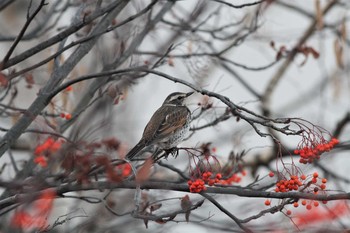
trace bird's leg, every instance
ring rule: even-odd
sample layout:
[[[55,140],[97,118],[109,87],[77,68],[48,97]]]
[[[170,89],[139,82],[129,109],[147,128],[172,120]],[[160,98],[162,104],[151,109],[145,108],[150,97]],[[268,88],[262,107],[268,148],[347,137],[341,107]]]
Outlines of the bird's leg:
[[[161,159],[164,155],[162,155],[163,151],[162,149],[161,151],[161,149],[157,147],[152,156],[152,158],[154,162],[155,163]]]

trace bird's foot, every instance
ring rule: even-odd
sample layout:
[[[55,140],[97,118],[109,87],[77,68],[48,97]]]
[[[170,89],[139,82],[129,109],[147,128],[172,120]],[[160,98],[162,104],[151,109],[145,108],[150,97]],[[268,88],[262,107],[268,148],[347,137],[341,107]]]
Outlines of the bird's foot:
[[[173,147],[173,148],[163,150],[165,151],[165,158],[167,158],[170,154],[174,156],[175,158],[177,157],[179,153],[179,149],[177,147]]]

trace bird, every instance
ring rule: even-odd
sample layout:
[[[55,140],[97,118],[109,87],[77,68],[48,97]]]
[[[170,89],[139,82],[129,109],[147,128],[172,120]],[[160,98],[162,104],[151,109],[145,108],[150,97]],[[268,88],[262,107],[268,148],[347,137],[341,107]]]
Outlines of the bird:
[[[137,156],[145,147],[156,145],[159,149],[167,150],[175,148],[179,143],[183,141],[189,131],[189,127],[191,119],[191,113],[189,109],[185,106],[184,102],[187,98],[195,92],[181,93],[183,92],[175,92],[170,94],[169,94],[163,103],[153,115],[145,127],[141,138],[139,142],[129,151],[125,157],[126,159],[131,160]]]

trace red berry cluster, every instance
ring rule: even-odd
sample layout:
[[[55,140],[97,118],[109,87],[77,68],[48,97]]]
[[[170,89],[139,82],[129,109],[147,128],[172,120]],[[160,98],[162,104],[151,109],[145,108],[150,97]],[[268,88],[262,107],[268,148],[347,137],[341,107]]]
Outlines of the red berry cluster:
[[[62,143],[62,141],[58,140],[57,141],[52,138],[53,137],[48,137],[44,142],[36,147],[34,153],[36,157],[35,157],[34,161],[35,163],[41,165],[39,166],[46,167],[47,165],[47,156],[58,151],[61,147]]]
[[[318,194],[320,190],[325,190],[326,188],[327,179],[323,178],[320,178],[318,173],[316,171],[311,175],[307,176],[303,174],[299,177],[293,174],[289,180],[286,179],[278,181],[276,184],[277,187],[275,189],[276,192],[287,192],[295,190],[299,190],[302,185],[303,187],[303,191],[313,192],[314,194]],[[313,207],[319,207],[319,202],[314,200],[301,200],[298,202],[294,202],[293,205],[296,209],[300,204],[310,211]],[[264,203],[267,207],[271,205],[271,201],[267,198]],[[292,215],[292,210],[287,210],[285,215]],[[274,172],[270,172],[268,176],[272,177],[274,176]],[[327,204],[327,201],[322,201],[323,204]]]
[[[25,209],[25,207],[16,210],[12,218],[11,222],[12,226],[16,228],[20,228],[24,230],[31,230],[32,233],[34,229],[46,230],[45,229],[48,225],[48,217],[53,207],[54,201],[56,196],[56,192],[51,189],[46,190],[42,191],[37,200],[30,206],[32,208]]]
[[[69,120],[73,117],[72,116],[70,113],[62,113],[64,112],[60,113],[60,117],[64,119]]]
[[[188,184],[190,188],[190,192],[198,193],[202,191],[202,190],[206,190],[205,184],[210,185],[208,186],[213,186],[214,184],[229,185],[233,183],[237,183],[241,181],[241,177],[237,174],[236,173],[226,179],[222,179],[222,174],[220,173],[215,174],[217,175],[213,175],[213,173],[209,171],[203,173],[201,178],[194,181],[188,181]],[[242,171],[242,175],[244,176],[246,175],[245,171]]]
[[[279,180],[276,184],[275,192],[287,192],[295,190],[295,191],[297,190],[303,185],[298,176],[291,176],[289,180],[285,179]]]
[[[34,153],[37,155],[39,155],[45,152],[48,152],[53,153],[57,151],[61,148],[62,142],[60,141],[55,141],[52,137],[48,137],[44,142],[43,144],[37,146]]]
[[[216,183],[219,183],[222,178],[222,177],[221,173],[217,173],[214,177],[213,174],[213,173],[209,171],[202,173],[202,177],[201,179],[197,179],[194,181],[188,181],[189,189],[190,187],[190,192],[197,193],[201,192],[202,190],[206,190],[206,188],[205,184],[209,184],[207,185],[212,186]]]
[[[302,186],[308,186],[308,188],[311,188],[316,195],[320,189],[325,191],[326,187],[327,179],[323,178],[323,179],[319,178],[318,172],[314,172],[312,176],[313,177],[310,176],[308,180],[307,178],[304,174],[299,177],[294,175],[291,176],[290,179],[285,179],[279,180],[276,184],[275,192],[282,192],[297,191]],[[322,181],[319,184],[318,181]],[[274,173],[269,173],[272,174]]]
[[[219,183],[220,179],[222,179],[222,177],[221,173],[217,173],[214,178],[212,172],[207,171],[202,174],[202,178],[204,182],[208,184],[209,186],[213,186],[215,183]]]
[[[314,172],[311,180],[311,183],[314,184],[314,190],[313,190],[315,194],[317,194],[319,190],[319,189],[323,190],[327,189],[326,188],[327,179],[326,178],[322,178],[324,179],[319,178],[319,176],[317,172]],[[321,183],[322,184],[317,184],[318,180],[318,179],[321,179]]]
[[[311,163],[316,159],[320,159],[320,156],[322,153],[330,151],[333,147],[339,143],[339,139],[333,138],[328,142],[327,141],[319,143],[305,146],[299,149],[294,150],[294,154],[300,155],[300,159],[299,162],[303,164]]]
[[[314,207],[319,207],[320,203],[318,201],[314,200],[301,200],[300,202],[303,207],[304,206],[307,210],[311,210]],[[300,206],[299,203],[299,202],[294,202],[293,205],[293,207],[298,208]],[[291,216],[292,212],[291,210],[287,210],[286,214]],[[327,201],[322,201],[323,204],[327,204]]]
[[[202,179],[198,179],[194,181],[189,180],[188,182],[187,182],[189,186],[190,192],[194,193],[198,193],[204,190],[205,192],[206,188],[205,183]]]
[[[307,210],[311,210],[314,207],[319,207],[320,203],[318,201],[314,200],[301,200],[301,205],[305,207]],[[300,202],[294,202],[293,205],[294,208],[298,208],[300,206],[299,203]],[[269,206],[271,203],[269,199],[265,200],[265,205]],[[288,210],[284,213],[287,215],[292,215],[292,211],[290,210]],[[327,204],[327,201],[322,201],[323,204]]]

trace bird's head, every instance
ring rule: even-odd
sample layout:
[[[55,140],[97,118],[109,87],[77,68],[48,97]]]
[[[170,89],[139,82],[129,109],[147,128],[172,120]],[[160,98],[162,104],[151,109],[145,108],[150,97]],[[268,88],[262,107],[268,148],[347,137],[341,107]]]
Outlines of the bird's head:
[[[194,92],[183,93],[179,92],[175,92],[171,94],[165,99],[163,105],[167,104],[174,105],[183,105],[185,99],[189,96],[193,94]]]

